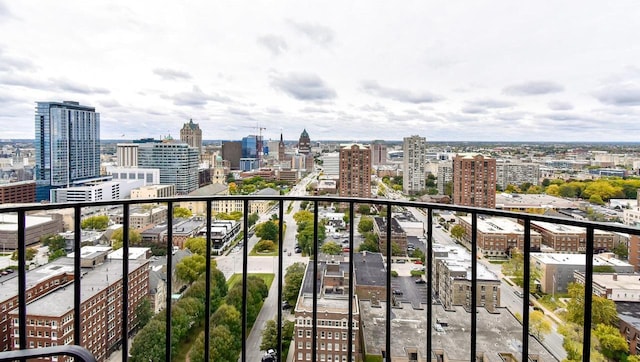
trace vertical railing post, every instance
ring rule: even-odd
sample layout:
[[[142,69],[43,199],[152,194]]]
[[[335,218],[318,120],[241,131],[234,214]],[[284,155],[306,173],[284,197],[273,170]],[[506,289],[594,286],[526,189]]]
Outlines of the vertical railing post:
[[[531,271],[530,270],[531,262],[530,264],[531,224],[531,220],[527,217],[524,221],[524,242],[523,249],[524,253],[523,280],[523,284],[524,294],[522,306],[523,310],[523,329],[522,350],[523,360],[528,360],[529,342],[529,308],[530,284]]]
[[[348,303],[348,337],[348,341],[347,361],[353,361],[353,345],[355,341],[353,339],[353,313],[355,280],[354,251],[354,211],[354,202],[350,200],[349,205],[349,270]]]
[[[26,349],[27,346],[26,341],[26,325],[27,321],[26,317],[27,313],[26,300],[26,275],[27,271],[26,264],[26,215],[24,210],[19,210],[17,222],[18,230],[17,250],[18,252],[18,293],[19,325],[18,329],[19,333],[19,349]]]
[[[129,325],[128,321],[129,313],[129,308],[128,304],[129,298],[129,285],[128,281],[129,271],[129,246],[130,240],[129,236],[130,220],[130,204],[124,204],[123,207],[123,260],[122,269],[123,273],[122,276],[122,296],[123,294],[122,302],[123,306],[122,307],[122,355],[125,362],[128,360],[128,329]]]
[[[314,200],[314,213],[313,226],[314,230],[313,245],[313,289],[312,328],[312,361],[317,361],[317,323],[317,301],[319,292],[318,287],[318,251],[319,247],[318,228],[318,214],[319,204],[317,200]]]
[[[425,360],[430,361],[433,349],[432,340],[433,312],[432,310],[433,298],[433,241],[432,236],[433,224],[433,209],[429,208],[427,213],[428,217],[427,230],[427,252],[425,257],[426,263],[427,287],[428,296],[426,336],[427,340],[426,352],[426,356]]]
[[[171,325],[172,297],[173,253],[173,202],[169,201],[167,204],[167,239],[167,288],[165,316],[165,355],[166,361],[171,361],[171,340],[172,336]]]
[[[282,329],[283,328],[282,323],[282,305],[283,277],[284,279],[283,271],[284,263],[283,265],[284,250],[283,252],[284,240],[284,204],[282,199],[278,201],[279,210],[278,217],[278,248],[279,252],[278,257],[278,269],[276,274],[278,278],[278,282],[277,286],[278,290],[277,301],[278,299],[277,328],[277,340],[278,342],[276,348],[278,358],[282,358],[282,346],[283,342]]]
[[[211,201],[207,201],[206,208],[206,251],[205,255],[206,259],[206,267],[205,300],[204,343],[204,361],[210,361],[210,356],[209,350],[210,344],[210,331],[211,301],[211,250],[212,246],[211,243],[212,211],[212,206]]]
[[[386,281],[387,289],[387,297],[385,325],[386,329],[385,334],[385,360],[388,361],[392,360],[391,353],[391,326],[392,304],[394,296],[392,294],[391,278],[392,264],[392,212],[392,208],[391,203],[387,204],[386,227],[386,243],[387,265]]]
[[[472,274],[471,277],[472,281],[471,286],[470,300],[471,304],[471,344],[470,349],[471,353],[470,360],[475,362],[477,353],[476,337],[477,331],[477,279],[478,273],[477,266],[478,262],[477,253],[477,212],[472,212],[472,224],[471,247],[471,270]]]
[[[586,230],[586,249],[585,272],[584,300],[583,341],[583,361],[590,361],[591,334],[592,324],[592,310],[593,288],[593,267],[594,245],[594,233],[595,231],[593,226],[588,226]]]
[[[247,322],[248,285],[248,247],[249,249],[248,240],[248,227],[249,205],[249,199],[244,199],[243,202],[243,234],[244,242],[243,255],[242,290],[242,343],[241,362],[247,362],[247,342],[246,340],[248,335]]]
[[[74,208],[74,243],[73,247],[74,253],[74,344],[78,345],[82,344],[80,323],[81,319],[81,277],[82,279],[81,270],[81,207],[77,204]]]

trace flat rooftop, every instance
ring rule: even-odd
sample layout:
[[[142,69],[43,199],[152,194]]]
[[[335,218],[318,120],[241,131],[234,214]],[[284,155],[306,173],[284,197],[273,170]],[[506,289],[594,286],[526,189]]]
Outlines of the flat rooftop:
[[[17,214],[11,213],[2,213],[0,216],[0,231],[17,231],[18,225],[18,219]],[[54,216],[37,216],[27,215],[25,218],[26,227],[29,228],[38,226],[52,221]]]
[[[374,217],[373,219],[374,221],[377,225],[379,230],[386,233],[386,218],[380,217]],[[391,220],[391,226],[392,234],[397,233],[404,233],[404,231],[397,220],[393,217]]]
[[[569,235],[580,234],[585,234],[586,230],[585,228],[569,225],[558,224],[546,222],[532,220],[531,223],[533,226],[537,226],[544,229],[556,234],[565,234]],[[609,232],[603,231],[595,228],[594,232],[595,234],[604,235],[613,235]]]
[[[432,360],[425,357],[426,334],[431,333],[434,351],[443,350],[448,360],[460,361],[469,360],[470,342],[471,315],[461,307],[457,307],[452,311],[445,311],[441,305],[432,305],[433,322],[446,322],[446,326],[442,327],[442,331],[436,331],[435,326],[428,329],[426,323],[427,312],[422,309],[414,309],[410,304],[402,303],[400,308],[392,308],[391,325],[392,340],[391,347],[391,356],[396,358],[405,357],[410,350],[419,353],[419,360]],[[475,334],[477,339],[477,352],[484,353],[485,361],[503,361],[499,353],[509,353],[521,360],[521,347],[522,327],[515,317],[503,308],[497,308],[498,313],[489,313],[483,308],[478,308],[477,319],[477,330]],[[379,306],[373,306],[369,300],[360,301],[365,348],[367,354],[381,354],[381,349],[385,348],[386,324],[386,303],[381,301]],[[529,353],[539,355],[541,361],[558,361],[536,339],[529,338]]]
[[[353,253],[356,286],[386,286],[386,267],[381,253],[361,252],[359,253]]]
[[[496,208],[500,209],[501,208],[507,209],[512,208],[540,208],[551,209],[574,208],[579,206],[577,202],[553,196],[541,194],[517,194],[501,193],[496,195]]]
[[[449,245],[445,246],[440,244],[434,244],[433,248],[434,252],[438,252],[440,254],[447,254],[447,257],[437,257],[444,260],[450,270],[463,271],[467,271],[466,279],[471,280],[471,264],[472,258],[470,253],[464,248],[458,245]],[[499,281],[500,279],[497,275],[490,271],[486,266],[479,262],[477,262],[477,278],[480,280],[492,280]]]
[[[494,217],[480,216],[477,220],[477,227],[480,232],[487,234],[491,233],[500,234],[524,234],[524,226],[518,223],[513,219],[501,217]],[[471,216],[461,216],[460,219],[471,225],[472,221]],[[531,229],[531,235],[541,235],[536,231]]]
[[[97,293],[122,280],[122,260],[107,259],[110,260],[91,269],[82,269],[81,294],[81,303],[91,298]],[[29,315],[48,316],[55,317],[60,316],[73,309],[74,295],[74,291],[73,282],[27,304],[27,310]],[[45,273],[49,274],[63,270],[73,274],[73,259],[67,257],[63,257],[45,266]],[[148,260],[129,260],[129,271],[131,272],[148,263]],[[13,295],[17,295],[17,277],[16,280],[15,289],[11,290]],[[27,279],[30,279],[32,273],[37,270],[27,272]],[[2,288],[2,293],[10,288]],[[39,270],[41,280],[43,276]]]
[[[586,254],[554,253],[540,253],[536,252],[531,254],[531,257],[534,258],[547,265],[585,265],[586,261]],[[616,267],[616,266],[633,267],[628,263],[623,261],[609,256],[609,253],[604,253],[603,255],[597,254],[593,256],[593,266],[609,266]]]

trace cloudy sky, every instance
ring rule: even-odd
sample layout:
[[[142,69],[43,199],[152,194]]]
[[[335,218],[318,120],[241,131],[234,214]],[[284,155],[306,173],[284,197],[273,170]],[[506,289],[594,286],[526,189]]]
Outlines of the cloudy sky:
[[[98,1],[0,0],[0,138],[34,138],[34,102],[72,100],[96,107],[101,115],[101,138],[126,140],[144,137],[178,136],[181,125],[191,119],[200,124],[205,139],[238,139],[254,132],[258,125],[267,139],[278,139],[282,129],[285,139],[295,140],[305,127],[313,140],[399,140],[414,133],[438,141],[640,141],[640,4],[637,0],[608,2],[591,0],[565,1],[341,1]]]

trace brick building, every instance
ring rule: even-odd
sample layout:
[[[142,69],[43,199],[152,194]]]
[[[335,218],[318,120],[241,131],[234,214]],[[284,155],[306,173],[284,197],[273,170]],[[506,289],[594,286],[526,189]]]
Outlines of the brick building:
[[[516,248],[522,252],[524,249],[524,227],[512,219],[504,218],[479,216],[477,220],[477,241],[478,253],[484,256],[507,256],[511,249]],[[457,218],[460,220],[460,224],[465,230],[464,240],[470,247],[471,231],[471,216],[464,216]],[[539,251],[542,238],[540,234],[532,229],[530,250],[535,251]]]
[[[496,184],[496,159],[485,157],[480,154],[466,153],[456,155],[453,161],[453,188],[452,193],[454,205],[459,205],[490,208],[495,208]]]
[[[36,181],[19,181],[21,182],[1,183],[0,186],[0,204],[30,203],[36,202]]]
[[[569,225],[565,225],[536,221],[531,221],[531,228],[541,234],[543,244],[551,248],[556,252],[561,253],[586,253],[586,229]],[[614,246],[614,235],[608,232],[598,230],[594,230],[594,248],[595,252],[611,251]]]

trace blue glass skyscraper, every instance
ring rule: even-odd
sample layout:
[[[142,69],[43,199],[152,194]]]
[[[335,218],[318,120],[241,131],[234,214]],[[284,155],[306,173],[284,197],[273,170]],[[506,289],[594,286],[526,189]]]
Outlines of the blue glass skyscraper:
[[[100,126],[99,113],[95,113],[95,107],[82,106],[77,102],[64,101],[66,102],[37,102],[35,118],[35,139],[36,165],[35,176],[37,184],[36,195],[37,201],[49,200],[49,189],[67,186],[79,181],[100,177]]]

